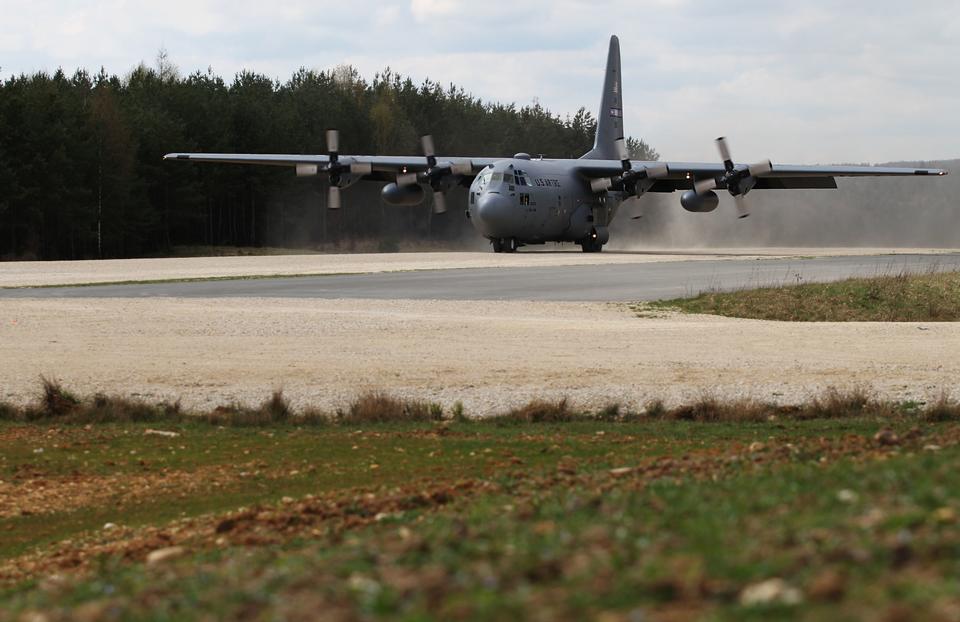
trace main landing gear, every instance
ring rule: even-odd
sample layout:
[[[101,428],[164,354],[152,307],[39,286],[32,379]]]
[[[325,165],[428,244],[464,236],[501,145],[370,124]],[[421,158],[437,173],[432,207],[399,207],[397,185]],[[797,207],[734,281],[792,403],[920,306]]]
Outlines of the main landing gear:
[[[583,252],[588,253],[597,253],[602,251],[603,244],[598,238],[591,237],[580,241],[580,245]]]
[[[508,253],[516,252],[520,245],[516,239],[517,238],[492,238],[491,242],[495,253],[509,252]]]

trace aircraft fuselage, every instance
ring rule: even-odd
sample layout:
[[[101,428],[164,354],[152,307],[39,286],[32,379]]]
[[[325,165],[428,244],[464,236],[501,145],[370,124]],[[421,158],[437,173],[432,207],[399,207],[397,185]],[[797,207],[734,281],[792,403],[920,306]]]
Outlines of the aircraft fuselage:
[[[482,170],[473,181],[469,191],[467,215],[479,233],[493,242],[495,247],[502,244],[502,250],[514,250],[517,246],[550,242],[573,242],[590,244],[592,240],[602,239],[601,246],[606,240],[606,227],[615,214],[618,201],[591,192],[588,183],[571,169],[569,164],[540,159],[530,159],[521,156],[496,162]]]

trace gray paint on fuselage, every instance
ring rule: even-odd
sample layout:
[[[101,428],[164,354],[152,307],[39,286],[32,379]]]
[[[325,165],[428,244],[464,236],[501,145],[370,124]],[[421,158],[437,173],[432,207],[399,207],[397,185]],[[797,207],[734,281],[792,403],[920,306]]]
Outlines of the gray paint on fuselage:
[[[578,174],[573,163],[536,159],[519,159],[511,158],[496,162],[479,173],[471,184],[468,210],[471,220],[480,233],[488,238],[513,238],[523,243],[533,243],[555,241],[581,241],[589,235],[594,226],[591,219],[596,207],[607,206],[615,209],[616,199],[596,195],[590,191],[587,181]],[[521,172],[528,185],[514,183],[517,170]],[[523,199],[524,195],[529,196],[529,203]]]

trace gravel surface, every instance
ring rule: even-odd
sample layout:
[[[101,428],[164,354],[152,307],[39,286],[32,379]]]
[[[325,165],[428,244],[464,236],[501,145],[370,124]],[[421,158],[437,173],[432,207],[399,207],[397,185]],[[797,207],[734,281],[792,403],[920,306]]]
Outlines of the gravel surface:
[[[459,400],[473,416],[494,413],[533,398],[569,398],[580,407],[600,407],[614,401],[636,409],[655,397],[675,402],[708,393],[721,397],[750,397],[794,403],[829,386],[868,385],[887,397],[925,399],[960,387],[960,325],[945,323],[783,323],[681,315],[639,318],[624,305],[595,303],[254,299],[19,299],[0,302],[0,399],[23,404],[36,396],[41,374],[61,380],[66,387],[84,395],[100,391],[160,400],[181,399],[187,408],[211,407],[227,402],[258,403],[280,387],[295,404],[335,409],[365,390],[386,390],[393,394],[439,401],[448,407]]]
[[[668,250],[646,249],[642,251],[613,250],[599,254],[586,254],[568,247],[547,246],[540,250],[524,250],[515,254],[495,254],[491,252],[446,252],[379,254],[334,254],[181,258],[86,261],[19,262],[0,262],[0,287],[37,286],[134,281],[282,275],[359,273],[460,268],[521,267],[643,263],[670,261],[722,259],[738,260],[760,257],[795,257],[885,254],[889,253],[908,254],[955,251],[923,249],[820,249],[760,248],[750,249]]]

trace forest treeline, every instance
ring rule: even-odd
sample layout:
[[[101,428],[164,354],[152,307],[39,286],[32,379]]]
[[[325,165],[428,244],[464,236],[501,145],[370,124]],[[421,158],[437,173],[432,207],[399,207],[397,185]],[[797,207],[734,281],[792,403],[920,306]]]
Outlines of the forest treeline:
[[[451,193],[449,213],[434,217],[428,205],[405,209],[386,205],[379,199],[380,184],[360,183],[345,192],[343,210],[324,210],[324,189],[318,178],[297,179],[289,168],[191,164],[161,161],[166,152],[325,153],[325,128],[340,128],[342,153],[419,154],[419,135],[433,133],[440,153],[507,157],[520,150],[555,157],[578,157],[591,148],[596,120],[586,109],[564,119],[535,103],[525,106],[484,102],[456,86],[427,81],[418,84],[387,69],[366,82],[351,66],[327,71],[299,70],[285,82],[245,70],[229,82],[210,71],[181,76],[162,52],[155,67],[141,65],[124,77],[83,72],[13,76],[0,83],[0,258],[61,259],[157,255],[179,246],[208,245],[265,246],[341,246],[358,239],[454,240],[471,231],[462,213],[465,193]],[[640,140],[630,140],[637,157],[657,155]]]

